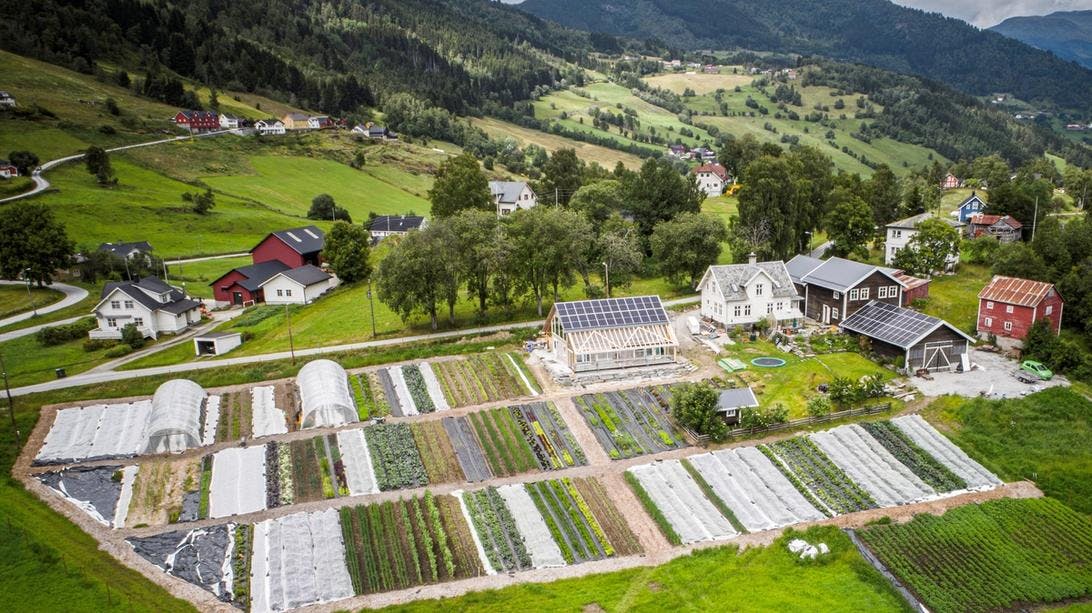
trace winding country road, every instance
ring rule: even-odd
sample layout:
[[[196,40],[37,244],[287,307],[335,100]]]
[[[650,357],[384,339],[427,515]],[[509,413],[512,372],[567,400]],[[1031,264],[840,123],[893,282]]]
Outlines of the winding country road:
[[[45,162],[33,171],[31,177],[35,184],[34,188],[27,192],[6,198],[0,199],[0,204],[30,197],[47,190],[51,185],[49,181],[42,174],[62,164],[82,159],[85,154],[80,153]],[[204,133],[187,135],[116,147],[104,150],[109,153],[144,147],[200,137],[214,136],[232,132],[229,129]]]
[[[87,297],[88,293],[85,289],[75,286],[59,283],[54,283],[48,287],[66,294],[63,299],[55,303],[30,311],[25,312],[9,317],[0,320],[0,328],[27,320],[37,315],[41,315],[57,311],[78,303]],[[25,281],[0,281],[0,285],[26,285]],[[0,340],[4,340],[1,335]]]

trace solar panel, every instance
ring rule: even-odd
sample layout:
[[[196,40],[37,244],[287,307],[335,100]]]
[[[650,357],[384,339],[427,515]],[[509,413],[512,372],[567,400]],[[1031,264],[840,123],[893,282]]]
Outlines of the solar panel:
[[[875,339],[905,348],[935,327],[941,320],[921,313],[886,303],[873,301],[863,307],[845,320],[841,326],[845,329],[863,334]]]
[[[648,324],[668,324],[668,318],[658,296],[644,296],[631,298],[618,298],[557,303],[555,307],[563,329],[570,331],[609,328]]]

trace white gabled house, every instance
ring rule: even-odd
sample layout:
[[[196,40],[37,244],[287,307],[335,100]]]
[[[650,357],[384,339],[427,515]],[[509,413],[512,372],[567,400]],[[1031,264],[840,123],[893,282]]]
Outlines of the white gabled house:
[[[930,212],[920,214],[886,225],[885,257],[884,262],[886,266],[892,266],[899,251],[907,246],[913,237],[917,235],[920,224],[927,220],[936,218],[950,225],[961,233],[965,224],[957,220],[938,218]],[[947,257],[947,268],[951,271],[959,262],[959,253]]]
[[[709,197],[716,197],[722,195],[725,189],[731,182],[731,178],[726,168],[718,163],[711,163],[696,167],[693,171],[695,175],[700,189]]]
[[[336,286],[336,279],[316,266],[308,264],[303,266],[277,273],[261,284],[265,302],[269,304],[309,304],[326,292]]]
[[[221,128],[226,130],[237,129],[239,128],[240,119],[236,116],[221,113],[219,116],[219,123]]]
[[[178,288],[170,285],[155,277],[146,277],[137,282],[129,281],[107,283],[103,290],[100,301],[93,310],[99,327],[91,330],[89,336],[93,339],[121,339],[124,326],[134,324],[145,337],[157,338],[161,334],[176,334],[201,321],[200,302],[189,298]]]
[[[254,126],[258,133],[264,135],[284,135],[286,132],[285,124],[281,120],[273,118],[274,119],[266,119],[255,122]]]
[[[747,264],[710,266],[696,287],[701,294],[701,316],[726,327],[749,326],[773,316],[779,327],[799,327],[804,317],[800,305],[802,300],[783,261],[758,262],[752,253]]]
[[[367,228],[374,243],[390,236],[403,235],[416,230],[425,229],[428,225],[428,220],[422,216],[410,215],[393,215],[389,216],[377,216],[367,221]]]
[[[490,181],[489,186],[496,205],[498,216],[506,216],[519,209],[529,209],[537,205],[537,195],[526,182],[518,181]]]

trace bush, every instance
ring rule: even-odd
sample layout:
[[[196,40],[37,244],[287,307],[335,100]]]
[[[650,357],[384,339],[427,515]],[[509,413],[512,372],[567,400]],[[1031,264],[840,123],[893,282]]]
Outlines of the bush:
[[[137,327],[135,324],[131,323],[126,325],[122,329],[122,342],[129,346],[133,350],[142,348],[145,344],[145,339],[142,332]]]
[[[119,358],[131,353],[135,350],[130,345],[126,344],[120,344],[105,352],[104,356],[108,358]]]
[[[835,377],[829,385],[829,392],[831,401],[841,409],[847,408],[854,403],[861,399],[862,391],[860,387],[850,379],[845,377]]]
[[[89,352],[110,348],[119,343],[118,341],[111,339],[90,339],[90,338],[84,341],[83,346],[84,351]]]
[[[91,330],[98,326],[95,318],[88,317],[69,324],[42,328],[36,334],[36,338],[39,344],[46,346],[53,346],[82,338]]]
[[[829,415],[832,411],[832,404],[828,396],[822,395],[817,395],[808,400],[806,407],[808,415],[812,417],[823,417]]]

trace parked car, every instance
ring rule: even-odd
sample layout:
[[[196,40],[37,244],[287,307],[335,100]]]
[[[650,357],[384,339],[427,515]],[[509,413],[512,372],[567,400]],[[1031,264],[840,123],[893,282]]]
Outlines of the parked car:
[[[1050,380],[1053,376],[1052,371],[1040,362],[1028,360],[1021,363],[1021,370],[1036,376],[1041,380]]]

